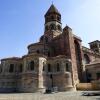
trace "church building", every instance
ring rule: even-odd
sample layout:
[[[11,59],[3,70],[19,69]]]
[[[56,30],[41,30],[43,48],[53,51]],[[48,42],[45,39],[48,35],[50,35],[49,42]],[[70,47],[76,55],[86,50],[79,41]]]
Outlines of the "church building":
[[[94,80],[99,80],[100,78],[100,41],[98,40],[89,43],[90,47],[91,48],[89,48],[82,46],[82,42],[81,38],[75,35],[72,30],[69,26],[64,26],[66,27],[62,28],[61,15],[57,8],[52,4],[44,16],[45,17],[44,32],[44,33],[40,38],[39,42],[28,45],[28,54],[25,55],[20,58],[18,57],[5,58],[1,60],[0,69],[0,92],[44,92],[48,90],[52,90],[55,88],[59,91],[71,91],[76,90],[76,85],[79,83],[85,83],[90,82]]]

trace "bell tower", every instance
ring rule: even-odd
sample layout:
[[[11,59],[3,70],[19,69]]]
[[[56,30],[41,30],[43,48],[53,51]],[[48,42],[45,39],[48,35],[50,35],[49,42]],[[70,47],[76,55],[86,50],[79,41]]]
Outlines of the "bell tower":
[[[89,43],[90,47],[90,49],[94,51],[95,52],[100,53],[100,41],[98,40],[94,41]]]
[[[61,34],[62,32],[62,26],[61,19],[61,15],[55,6],[52,4],[45,15],[45,27],[44,31],[45,29],[45,34],[49,35],[50,37],[52,34],[52,38],[53,38]]]

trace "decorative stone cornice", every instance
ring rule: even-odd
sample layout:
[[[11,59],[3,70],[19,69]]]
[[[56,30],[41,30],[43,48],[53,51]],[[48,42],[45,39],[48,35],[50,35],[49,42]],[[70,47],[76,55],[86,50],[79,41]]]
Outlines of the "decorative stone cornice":
[[[23,59],[19,57],[9,57],[11,58],[6,58],[0,60],[2,61],[11,60],[15,60],[18,61]]]
[[[21,58],[32,57],[42,57],[46,58],[48,57],[42,54],[32,53],[30,54],[25,55]]]

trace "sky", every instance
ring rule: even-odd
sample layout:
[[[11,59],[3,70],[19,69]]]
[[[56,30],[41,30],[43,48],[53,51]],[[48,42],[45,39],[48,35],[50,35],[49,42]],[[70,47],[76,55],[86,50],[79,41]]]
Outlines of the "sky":
[[[49,8],[52,3],[52,0],[0,0],[0,59],[4,58],[13,57],[15,56],[20,57],[28,53],[27,47],[28,45],[33,43],[38,42],[40,36],[43,35],[44,31],[44,15]],[[93,41],[96,40],[100,40],[100,0],[53,0],[54,5],[57,7],[62,16],[62,24],[63,28],[67,25],[73,29],[73,33],[78,36],[81,37],[82,41],[82,45],[89,47],[88,44],[88,43]]]

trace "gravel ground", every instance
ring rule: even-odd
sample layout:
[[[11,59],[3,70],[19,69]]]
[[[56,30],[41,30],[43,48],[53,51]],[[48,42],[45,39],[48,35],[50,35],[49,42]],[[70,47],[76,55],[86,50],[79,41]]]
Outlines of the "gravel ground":
[[[100,100],[100,96],[81,96],[82,92],[60,92],[58,93],[47,94],[35,93],[23,93],[9,94],[0,94],[0,100]]]

